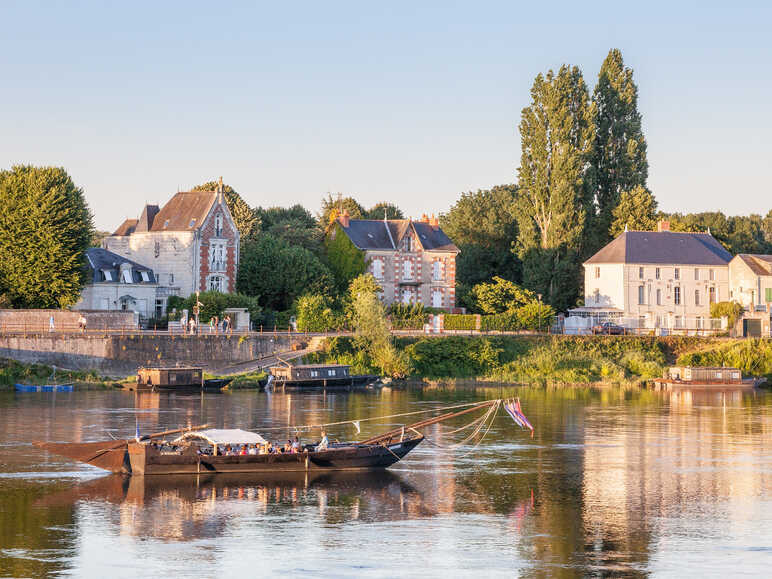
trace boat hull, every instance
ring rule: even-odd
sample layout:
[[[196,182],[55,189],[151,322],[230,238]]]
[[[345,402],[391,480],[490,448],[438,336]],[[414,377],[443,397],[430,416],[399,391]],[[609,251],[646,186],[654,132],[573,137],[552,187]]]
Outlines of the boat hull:
[[[73,392],[73,384],[44,385],[32,385],[18,384],[15,384],[15,390],[21,392]]]
[[[417,437],[412,439],[385,445],[352,445],[333,448],[325,451],[281,454],[225,456],[197,455],[192,449],[188,452],[179,453],[161,453],[151,446],[143,444],[128,444],[128,454],[132,475],[198,475],[208,473],[269,473],[319,471],[331,471],[365,469],[384,469],[396,463],[421,442],[424,437]]]

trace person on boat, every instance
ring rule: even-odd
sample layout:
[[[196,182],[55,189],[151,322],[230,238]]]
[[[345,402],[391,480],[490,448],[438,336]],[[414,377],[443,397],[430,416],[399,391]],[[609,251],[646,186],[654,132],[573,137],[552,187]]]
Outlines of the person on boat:
[[[297,436],[295,436],[293,442],[292,440],[291,448],[293,453],[298,453],[300,449],[300,444],[299,440]]]
[[[268,445],[266,444],[261,445],[261,446],[259,454],[261,455],[268,454]]]
[[[257,445],[255,444],[251,444],[249,445],[248,454],[251,455],[256,455],[258,452]]]
[[[327,449],[329,445],[329,441],[327,436],[326,431],[322,430],[321,433],[322,438],[321,439],[320,443],[317,445],[316,450],[318,451],[325,450]]]
[[[239,454],[242,455],[246,455],[248,454],[247,447],[246,445],[242,445],[241,450]]]

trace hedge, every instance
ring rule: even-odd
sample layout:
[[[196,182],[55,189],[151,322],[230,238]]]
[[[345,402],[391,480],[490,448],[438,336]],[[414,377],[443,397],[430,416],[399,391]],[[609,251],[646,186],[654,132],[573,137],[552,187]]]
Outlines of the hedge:
[[[468,314],[446,314],[444,317],[444,330],[476,330],[476,315]]]

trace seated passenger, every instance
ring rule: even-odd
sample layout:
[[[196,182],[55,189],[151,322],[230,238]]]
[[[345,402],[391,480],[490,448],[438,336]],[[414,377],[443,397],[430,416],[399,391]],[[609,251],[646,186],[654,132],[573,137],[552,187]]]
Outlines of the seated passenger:
[[[262,455],[267,454],[268,452],[268,445],[266,444],[261,445],[261,446],[259,454]]]
[[[246,455],[248,454],[247,447],[246,445],[242,445],[239,455]]]
[[[298,437],[296,436],[291,444],[292,452],[295,453],[299,452],[300,448],[300,445]]]
[[[321,434],[322,437],[320,442],[317,446],[315,450],[320,451],[328,449],[329,443],[329,441],[326,432],[322,429]]]
[[[257,449],[255,444],[251,444],[249,445],[248,454],[251,455],[256,455],[257,453]]]

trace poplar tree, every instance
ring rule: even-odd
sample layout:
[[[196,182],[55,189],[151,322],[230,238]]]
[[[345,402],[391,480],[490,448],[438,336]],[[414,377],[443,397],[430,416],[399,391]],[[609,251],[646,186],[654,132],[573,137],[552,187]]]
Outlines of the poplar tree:
[[[63,168],[24,166],[20,165],[0,172],[0,203],[3,209],[0,213],[0,294],[4,294],[5,302],[15,308],[64,308],[75,304],[79,298],[81,289],[86,280],[85,269],[85,252],[90,246],[94,231],[92,217],[81,189],[76,186]]]
[[[523,110],[520,126],[522,155],[519,170],[519,194],[514,208],[519,230],[517,251],[523,262],[523,283],[529,289],[544,296],[546,300],[558,309],[564,309],[573,303],[577,295],[579,275],[579,260],[587,207],[590,201],[586,180],[589,158],[594,137],[593,109],[580,69],[563,65],[556,74],[551,70],[544,76],[540,73],[533,83],[531,105]]]
[[[617,236],[625,230],[655,231],[657,223],[657,203],[650,191],[642,186],[638,186],[629,191],[623,191],[620,196],[619,202],[612,212],[612,222],[610,228],[610,234],[612,238]]]
[[[614,210],[619,203],[622,192],[631,191],[637,187],[645,187],[648,174],[647,148],[642,129],[641,116],[637,108],[638,90],[633,80],[633,71],[624,65],[621,51],[612,48],[602,64],[593,96],[596,132],[592,153],[594,204],[595,219],[592,228],[588,227],[588,236],[591,240],[588,249],[592,253],[608,242],[613,235],[611,231]]]

